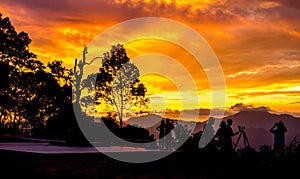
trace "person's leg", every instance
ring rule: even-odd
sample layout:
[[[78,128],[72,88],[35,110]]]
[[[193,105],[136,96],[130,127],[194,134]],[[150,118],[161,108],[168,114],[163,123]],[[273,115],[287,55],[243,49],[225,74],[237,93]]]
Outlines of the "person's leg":
[[[279,148],[280,150],[278,143],[274,143],[273,149],[273,153],[276,155],[280,154],[279,153]]]
[[[279,155],[282,156],[284,155],[285,144],[284,143],[280,143],[279,146]]]

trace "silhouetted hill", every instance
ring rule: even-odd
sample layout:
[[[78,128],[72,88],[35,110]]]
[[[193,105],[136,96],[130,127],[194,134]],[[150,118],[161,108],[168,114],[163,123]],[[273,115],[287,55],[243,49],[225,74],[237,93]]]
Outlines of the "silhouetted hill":
[[[266,111],[242,111],[232,115],[228,116],[223,119],[226,120],[230,117],[233,121],[233,130],[238,131],[238,125],[245,127],[245,131],[251,146],[252,147],[257,148],[263,145],[273,145],[273,134],[270,133],[269,130],[273,125],[281,120],[286,126],[288,130],[286,134],[286,145],[293,140],[295,136],[300,136],[300,118],[295,117],[291,115],[285,114],[273,114]],[[155,127],[159,126],[160,122],[163,118],[161,116],[153,114],[143,117],[136,117],[128,119],[127,123],[133,125],[137,125],[147,129],[150,134],[154,134],[155,138],[158,139],[158,132]],[[178,120],[177,122],[184,126],[186,125],[188,128],[192,130],[192,134],[203,130],[203,125],[207,122],[197,122]],[[239,143],[238,147],[243,147],[243,140],[241,139]],[[238,137],[238,135],[233,138],[234,143]]]
[[[161,116],[154,114],[150,114],[142,117],[134,117],[130,118],[127,120],[127,124],[134,125],[136,125],[144,128],[148,128],[154,125],[159,124],[162,118]]]
[[[154,138],[157,139],[158,137],[158,133],[155,128],[158,126],[159,126],[160,122],[162,119],[162,117],[158,115],[154,114],[149,114],[149,115],[141,117],[135,117],[129,118],[126,123],[134,126],[138,126],[146,129],[149,130],[149,135],[154,134]]]
[[[238,132],[238,125],[246,127],[245,131],[250,142],[251,146],[256,148],[262,145],[273,145],[273,135],[268,131],[273,125],[281,120],[286,126],[288,130],[286,134],[286,145],[296,136],[300,136],[300,118],[295,117],[291,115],[285,114],[273,114],[266,111],[242,111],[233,115],[223,118],[226,120],[230,117],[233,121],[233,129]],[[233,138],[237,139],[237,136]]]
[[[160,123],[163,118],[159,115],[153,114],[149,114],[149,115],[142,117],[136,117],[130,118],[127,120],[127,124],[129,124],[135,126],[135,125],[141,127],[145,128],[145,129],[149,130],[150,135],[153,133],[156,140],[158,137],[158,133],[159,133],[156,129],[160,124]],[[178,121],[176,119],[176,123],[178,123],[184,126],[185,126],[192,131],[192,133],[198,132],[198,131],[202,130],[204,123],[199,122],[185,121],[182,120]]]

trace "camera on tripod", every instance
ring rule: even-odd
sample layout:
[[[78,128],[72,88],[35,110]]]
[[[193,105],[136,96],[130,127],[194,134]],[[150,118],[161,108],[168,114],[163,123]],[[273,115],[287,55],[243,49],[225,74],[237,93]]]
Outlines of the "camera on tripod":
[[[241,126],[238,126],[239,132],[241,132],[245,130],[245,127]]]
[[[242,143],[244,143],[244,147],[246,148],[250,147],[250,144],[246,135],[246,132],[244,131],[245,129],[246,128],[242,126],[238,126],[239,131],[240,133],[234,147],[234,151],[236,149],[237,145],[238,144],[241,137],[243,137],[244,142]]]

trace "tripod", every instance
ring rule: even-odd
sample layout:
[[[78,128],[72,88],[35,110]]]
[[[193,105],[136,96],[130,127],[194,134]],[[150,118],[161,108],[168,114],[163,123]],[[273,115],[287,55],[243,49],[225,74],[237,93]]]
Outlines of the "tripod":
[[[247,137],[245,131],[244,132],[245,127],[238,126],[238,127],[240,133],[236,142],[234,146],[234,151],[236,149],[237,145],[238,144],[241,137],[243,137],[244,147],[246,148],[250,147],[250,145]]]

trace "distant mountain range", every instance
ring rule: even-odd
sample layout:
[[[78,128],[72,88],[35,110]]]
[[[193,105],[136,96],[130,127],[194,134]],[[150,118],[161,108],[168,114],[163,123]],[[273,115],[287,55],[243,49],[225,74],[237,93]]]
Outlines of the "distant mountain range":
[[[224,121],[230,118],[233,120],[233,130],[238,132],[238,126],[245,127],[245,132],[251,146],[252,147],[257,148],[262,145],[273,145],[273,134],[269,132],[269,129],[276,123],[280,121],[284,123],[288,130],[286,134],[286,144],[288,145],[294,138],[296,136],[300,137],[300,118],[291,115],[285,114],[273,114],[269,112],[265,111],[241,111],[237,113],[223,118]],[[154,134],[155,138],[158,138],[158,132],[156,129],[163,117],[153,114],[143,117],[136,117],[128,119],[127,123],[132,125],[136,125],[145,128],[149,130],[150,134]],[[207,121],[199,122],[185,121],[179,120],[178,123],[185,125],[195,133],[203,130],[203,126]],[[239,142],[238,147],[243,147],[243,142],[242,137]],[[239,136],[237,135],[233,137],[234,143]],[[215,130],[217,130],[218,126],[214,126]]]
[[[269,132],[270,128],[276,123],[280,121],[284,123],[287,128],[288,132],[286,134],[286,144],[288,145],[294,138],[296,136],[300,137],[300,118],[295,117],[291,115],[285,114],[273,114],[266,111],[242,111],[238,113],[224,118],[226,120],[230,117],[233,121],[233,128],[237,131],[239,125],[245,127],[245,131],[251,145],[256,148],[262,145],[273,145],[273,134]]]

